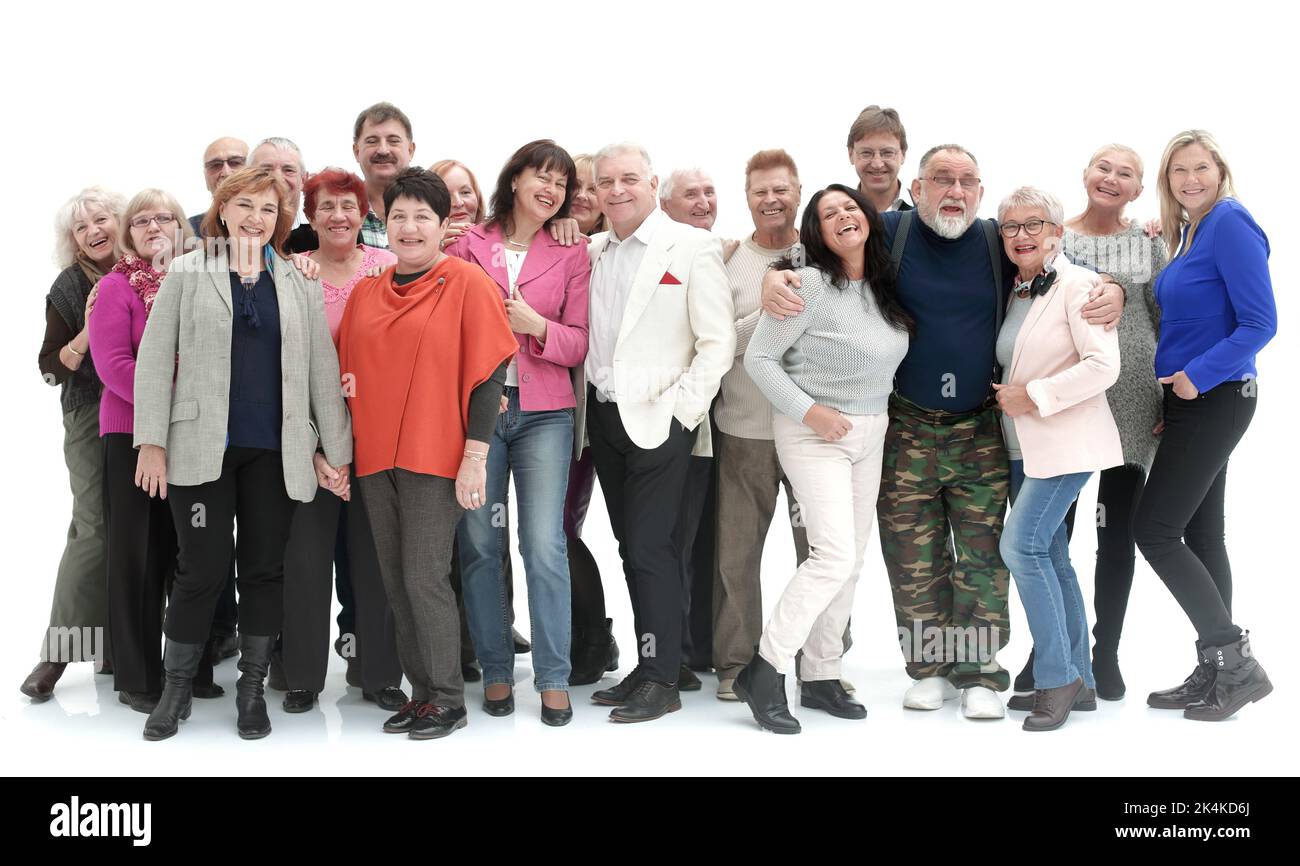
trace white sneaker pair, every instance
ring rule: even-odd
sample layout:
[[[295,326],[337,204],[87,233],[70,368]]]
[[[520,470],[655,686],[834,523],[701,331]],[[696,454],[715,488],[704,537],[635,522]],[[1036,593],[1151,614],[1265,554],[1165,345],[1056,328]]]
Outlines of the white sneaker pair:
[[[904,708],[920,710],[939,710],[946,701],[956,699],[959,695],[958,690],[944,677],[924,677],[912,685],[904,695]],[[991,689],[979,686],[971,686],[960,691],[962,714],[969,719],[1000,719],[1005,717],[1005,709],[999,695]]]

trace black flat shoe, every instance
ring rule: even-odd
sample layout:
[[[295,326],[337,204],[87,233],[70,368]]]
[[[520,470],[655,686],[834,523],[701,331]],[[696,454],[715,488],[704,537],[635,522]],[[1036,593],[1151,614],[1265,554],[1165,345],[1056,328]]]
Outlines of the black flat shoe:
[[[146,714],[151,714],[157,706],[162,693],[145,693],[118,691],[119,702],[130,707],[134,711]]]
[[[213,683],[207,683],[205,684],[194,684],[192,689],[193,697],[201,699],[215,699],[223,697],[225,694],[224,688],[217,684]]]
[[[478,682],[482,680],[482,674],[481,669],[477,662],[462,664],[462,674],[464,682]]]
[[[283,710],[288,713],[302,713],[311,710],[315,704],[317,696],[315,692],[307,690],[291,690],[286,693],[282,703]]]
[[[515,655],[523,654],[527,654],[531,652],[531,643],[516,630],[512,628],[512,632],[513,650]]]
[[[408,696],[398,687],[387,687],[375,692],[363,691],[362,696],[365,701],[376,703],[382,709],[392,712],[401,710],[408,701]]]
[[[422,740],[442,738],[467,725],[467,713],[465,707],[453,708],[425,703],[420,707],[408,734],[411,739]]]
[[[702,688],[702,682],[689,667],[684,664],[680,667],[677,687],[680,692],[687,692],[700,691]]]
[[[865,719],[867,715],[866,706],[850,698],[838,679],[824,681],[802,682],[801,687],[801,707],[823,710],[838,718],[853,720]]]
[[[397,713],[384,722],[382,728],[385,733],[408,733],[416,718],[417,711],[425,704],[419,701],[411,700],[404,704]]]
[[[215,667],[221,662],[238,654],[238,634],[216,636],[207,646],[211,665]]]
[[[639,667],[632,670],[621,682],[611,688],[597,691],[592,694],[591,699],[594,703],[609,706],[620,706],[626,703],[641,681],[642,674]]]
[[[1016,676],[1014,680],[1012,690],[1015,692],[1023,692],[1030,693],[1034,691],[1033,667],[1034,665],[1034,653],[1031,647],[1031,652],[1023,668]]]
[[[483,703],[483,710],[488,714],[497,717],[503,717],[508,716],[514,713],[515,709],[514,693],[513,688],[506,697],[498,700],[489,699],[485,697]]]
[[[543,703],[541,710],[541,719],[544,724],[553,727],[561,727],[570,723],[573,717],[572,703],[570,702],[569,706],[559,709],[553,709],[548,707]]]

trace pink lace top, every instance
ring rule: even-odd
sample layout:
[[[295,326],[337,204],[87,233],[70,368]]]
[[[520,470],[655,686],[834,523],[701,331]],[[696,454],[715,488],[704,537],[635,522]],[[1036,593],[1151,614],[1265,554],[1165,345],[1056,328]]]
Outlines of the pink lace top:
[[[364,252],[363,260],[359,268],[343,286],[335,286],[322,278],[321,282],[322,286],[328,326],[332,337],[336,339],[338,331],[347,301],[357,283],[375,266],[388,267],[396,262],[396,256],[389,251],[364,245],[358,245]]]

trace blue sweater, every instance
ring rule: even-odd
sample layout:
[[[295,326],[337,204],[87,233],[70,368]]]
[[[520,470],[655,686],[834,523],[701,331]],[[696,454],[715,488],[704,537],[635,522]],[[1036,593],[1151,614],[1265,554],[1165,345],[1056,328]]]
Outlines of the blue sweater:
[[[244,290],[238,274],[230,272],[231,294],[233,305],[230,394],[228,421],[228,446],[281,450],[283,384],[281,380],[281,328],[276,288],[268,272],[263,269],[254,287],[255,305],[260,321],[259,327],[252,328],[240,312]]]
[[[1190,249],[1168,263],[1155,283],[1155,295],[1163,315],[1155,358],[1155,375],[1169,377],[1182,370],[1201,393],[1224,382],[1256,376],[1255,356],[1276,334],[1277,314],[1268,266],[1270,247],[1266,235],[1240,203],[1226,198],[1215,205],[1199,224]]]
[[[991,392],[997,334],[996,310],[1006,304],[1007,288],[994,286],[994,272],[985,235],[978,219],[959,239],[945,240],[918,218],[913,218],[896,284],[901,305],[915,318],[917,328],[907,354],[897,371],[895,384],[898,395],[924,408],[962,413],[979,407]],[[881,214],[890,247],[902,213],[898,211]],[[1003,274],[1015,272],[1008,260],[1003,262]]]

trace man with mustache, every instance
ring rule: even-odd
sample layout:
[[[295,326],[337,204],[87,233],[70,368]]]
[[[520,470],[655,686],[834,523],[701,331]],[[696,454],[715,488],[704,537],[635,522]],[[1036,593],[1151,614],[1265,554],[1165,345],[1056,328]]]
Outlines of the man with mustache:
[[[415,151],[411,122],[401,110],[390,103],[380,102],[365,109],[358,116],[354,125],[353,153],[361,169],[366,185],[369,210],[361,228],[361,242],[369,246],[388,249],[383,200],[384,194],[397,176],[409,166]]]
[[[991,384],[995,379],[995,343],[1011,285],[1003,277],[1014,273],[998,236],[996,221],[976,218],[983,193],[975,157],[961,145],[944,144],[924,154],[911,189],[916,211],[882,213],[897,273],[899,299],[918,325],[908,353],[896,374],[877,511],[883,556],[891,583],[901,646],[914,684],[903,698],[908,709],[936,710],[960,695],[963,715],[973,719],[1003,718],[1005,711],[998,693],[1010,687],[1009,674],[995,660],[996,649],[1007,644],[1009,575],[998,549],[1009,486],[1009,466]],[[795,279],[789,271],[764,278],[764,310],[779,318],[799,313],[803,303],[784,286]],[[1114,325],[1123,307],[1123,290],[1108,281],[1083,311],[1090,323]]]

